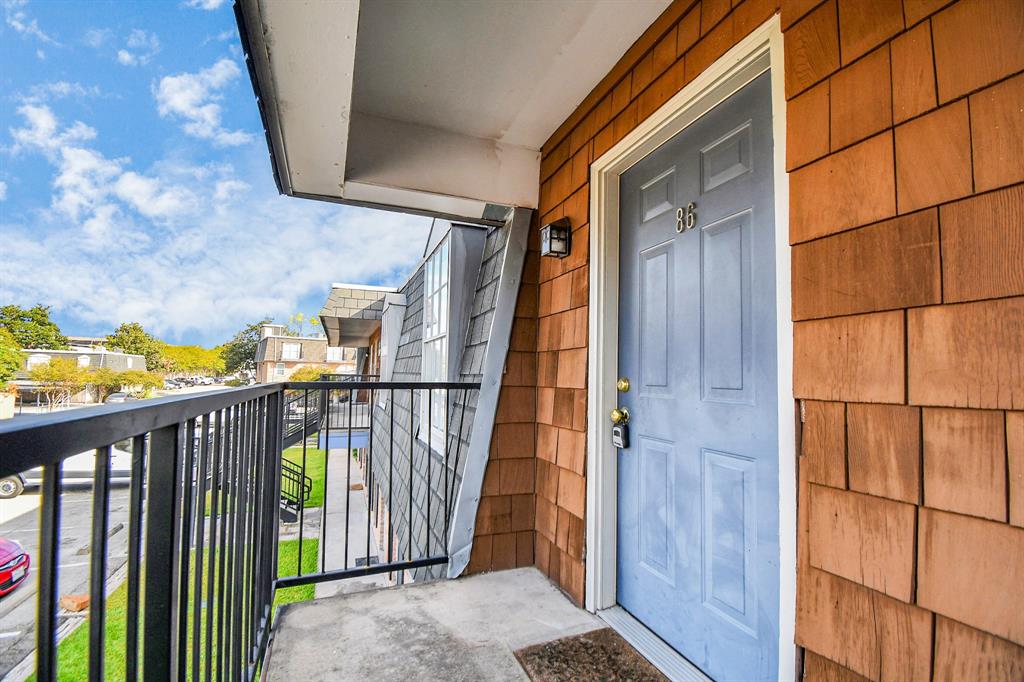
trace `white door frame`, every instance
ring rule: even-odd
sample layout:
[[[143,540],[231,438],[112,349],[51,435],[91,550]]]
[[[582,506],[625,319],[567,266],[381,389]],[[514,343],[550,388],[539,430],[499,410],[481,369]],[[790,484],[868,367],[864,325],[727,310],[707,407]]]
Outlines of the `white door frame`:
[[[786,105],[784,93],[783,35],[777,14],[748,35],[591,165],[591,198],[588,393],[586,572],[586,608],[593,612],[616,606],[616,573],[617,453],[610,443],[608,413],[616,404],[619,254],[619,175],[766,70],[771,70],[777,319],[780,585],[779,596],[779,680],[796,679],[795,616],[796,574],[796,442],[792,384],[793,344],[789,234],[788,178],[785,169],[786,129]]]

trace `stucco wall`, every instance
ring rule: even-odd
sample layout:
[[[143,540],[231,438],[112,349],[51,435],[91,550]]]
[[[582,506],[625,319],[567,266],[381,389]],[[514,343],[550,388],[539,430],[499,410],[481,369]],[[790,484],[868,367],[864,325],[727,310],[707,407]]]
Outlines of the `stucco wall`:
[[[1024,328],[1024,12],[1020,0],[783,0],[793,300],[795,406],[804,417],[798,450],[800,478],[799,495],[797,642],[807,650],[802,662],[810,679],[1022,679],[1024,673]],[[566,215],[574,227],[572,256],[563,260],[537,258],[534,240],[516,322],[518,371],[506,374],[506,418],[516,438],[494,440],[488,479],[499,488],[506,449],[528,456],[523,440],[533,433],[534,563],[579,603],[584,599],[585,432],[589,214],[589,165],[745,35],[779,10],[777,0],[674,2],[543,147],[540,224]],[[491,541],[477,544],[475,567],[506,568],[517,559]],[[501,522],[503,508],[490,508],[477,525]]]

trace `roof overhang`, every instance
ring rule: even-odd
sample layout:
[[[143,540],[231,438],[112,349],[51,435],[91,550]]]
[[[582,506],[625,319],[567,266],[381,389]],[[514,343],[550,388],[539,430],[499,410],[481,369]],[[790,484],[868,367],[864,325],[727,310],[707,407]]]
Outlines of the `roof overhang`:
[[[456,219],[499,221],[510,206],[537,207],[540,147],[668,4],[670,0],[425,0],[410,2],[341,0],[236,0],[236,13],[280,191],[293,196],[402,210]]]
[[[319,315],[329,346],[356,347],[368,347],[370,338],[381,326],[381,322],[388,297],[396,295],[394,288],[376,286],[335,283]]]

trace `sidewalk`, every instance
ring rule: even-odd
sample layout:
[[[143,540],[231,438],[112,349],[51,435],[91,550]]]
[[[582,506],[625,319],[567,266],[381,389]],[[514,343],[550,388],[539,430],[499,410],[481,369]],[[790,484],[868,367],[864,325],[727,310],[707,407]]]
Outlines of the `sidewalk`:
[[[367,550],[367,528],[368,514],[367,493],[360,469],[355,459],[351,460],[350,479],[347,475],[346,460],[347,449],[329,450],[325,502],[325,523],[321,525],[320,552],[326,571],[365,565]],[[375,575],[316,584],[316,598],[363,591],[389,585],[386,574]],[[375,535],[371,526],[369,542],[371,564],[379,554]],[[345,528],[348,532],[348,557],[346,563],[345,550]],[[350,485],[360,484],[361,490],[350,490]],[[349,494],[346,513],[346,489]]]

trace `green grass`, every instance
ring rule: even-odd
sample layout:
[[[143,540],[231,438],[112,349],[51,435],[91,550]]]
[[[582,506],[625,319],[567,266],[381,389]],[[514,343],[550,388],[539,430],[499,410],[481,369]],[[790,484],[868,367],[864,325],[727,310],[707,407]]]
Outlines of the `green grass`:
[[[125,660],[127,609],[127,584],[123,583],[107,597],[106,617],[105,664],[106,680],[116,681],[125,680]],[[89,631],[87,619],[60,643],[58,649],[58,680],[74,682],[88,678]],[[279,576],[295,575],[298,557],[298,539],[279,542],[278,560]],[[314,584],[276,590],[273,603],[275,609],[280,605],[313,599],[315,590]],[[308,538],[303,540],[303,573],[315,572],[317,568],[318,540]],[[189,630],[189,666],[191,666],[192,641],[195,633]],[[199,647],[201,668],[205,661],[205,647]],[[191,625],[193,612],[190,599],[189,620]],[[205,619],[203,619],[202,632],[205,637]],[[36,682],[33,674],[27,679],[31,682]],[[194,572],[190,581],[190,587],[194,580]],[[140,660],[142,655],[140,642]]]

